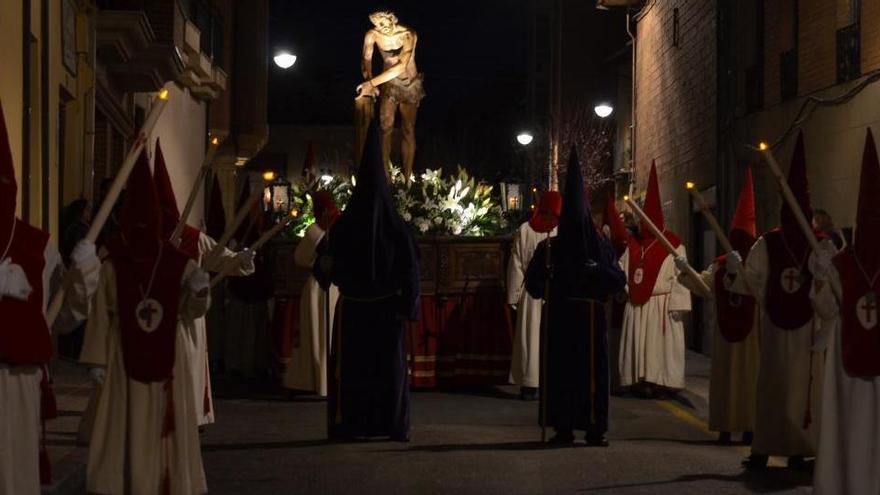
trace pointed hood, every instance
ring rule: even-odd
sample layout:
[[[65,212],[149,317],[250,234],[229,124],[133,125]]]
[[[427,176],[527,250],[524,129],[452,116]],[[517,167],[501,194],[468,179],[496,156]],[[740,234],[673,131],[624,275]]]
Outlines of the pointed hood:
[[[340,213],[330,192],[326,190],[315,191],[312,196],[313,202],[313,212],[317,223],[322,230],[327,231],[338,219]]]
[[[860,187],[853,248],[856,256],[868,275],[872,276],[880,270],[880,208],[877,203],[877,197],[880,192],[880,163],[872,133],[869,127],[866,138],[860,181]]]
[[[384,285],[392,278],[396,276],[393,269],[395,258],[395,246],[401,246],[402,241],[410,242],[409,233],[406,226],[393,205],[381,156],[378,127],[374,118],[370,125],[360,166],[357,172],[356,186],[346,208],[334,227],[332,237],[339,250],[338,255],[345,260],[345,264],[351,272],[348,276],[352,281],[361,285],[374,286]]]
[[[121,229],[122,241],[131,256],[135,258],[151,258],[157,255],[162,238],[162,222],[160,202],[149,168],[149,162],[144,148],[139,156],[129,177],[121,210]]]
[[[599,255],[599,243],[598,234],[593,224],[589,203],[585,190],[583,177],[576,150],[572,147],[567,168],[566,182],[564,191],[562,212],[559,222],[557,246],[559,246],[560,256],[569,263],[580,263],[591,259],[595,260]]]
[[[756,222],[756,213],[753,180],[751,166],[747,166],[734,217],[732,221],[728,236],[734,249],[738,251],[741,256],[745,257],[754,243],[757,235]]]
[[[548,233],[557,227],[562,208],[562,196],[556,191],[544,191],[541,196],[538,205],[535,209],[529,221],[530,226],[537,232],[542,233]]]
[[[207,235],[215,239],[222,237],[226,227],[226,219],[219,179],[215,172],[212,181],[212,187],[209,199],[206,223]]]
[[[649,177],[643,209],[647,216],[661,232],[665,231],[665,223],[662,210],[662,205],[659,188],[659,183],[657,175],[655,162],[652,162]],[[642,222],[640,226],[640,235],[643,240],[653,240],[654,236],[648,227]]]
[[[610,241],[617,256],[622,255],[626,247],[628,236],[629,235],[617,208],[613,194],[609,192],[606,198],[606,205],[604,213],[604,224],[609,226],[610,234]]]
[[[180,214],[173,188],[159,140],[157,138],[155,148],[155,156],[153,176],[161,210],[162,231],[165,239],[170,238],[180,218]]]
[[[17,184],[12,159],[11,150],[2,104],[0,104],[0,243],[3,243],[0,249],[4,249],[6,243],[11,235],[12,226],[15,220],[17,196]]]
[[[803,131],[799,131],[791,161],[787,180],[799,206],[808,220],[812,218],[812,210],[809,186],[808,182]],[[794,214],[787,203],[783,202],[780,215],[780,226],[790,246],[796,250],[796,254],[808,248],[808,242],[804,237]]]

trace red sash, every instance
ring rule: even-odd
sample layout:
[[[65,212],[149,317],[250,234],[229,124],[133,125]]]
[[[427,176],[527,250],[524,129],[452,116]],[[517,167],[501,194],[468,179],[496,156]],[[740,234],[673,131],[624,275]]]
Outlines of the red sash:
[[[716,316],[718,326],[721,334],[727,342],[734,343],[741,342],[751,333],[754,323],[755,301],[754,297],[741,295],[728,290],[724,282],[726,271],[726,255],[716,259],[716,269],[714,275],[714,291],[717,315]]]
[[[188,256],[174,247],[166,241],[149,297],[161,304],[163,311],[162,320],[153,332],[145,332],[138,324],[136,316],[136,308],[142,299],[141,288],[146,290],[149,274],[137,269],[134,262],[121,244],[110,245],[111,259],[115,270],[121,342],[126,372],[130,378],[146,383],[164,381],[172,378],[175,355],[175,344],[182,279]]]
[[[793,254],[806,257],[796,260],[804,265],[799,269],[785,245],[781,230],[776,229],[764,234],[768,255],[768,277],[766,283],[766,310],[769,318],[775,327],[787,330],[796,330],[807,324],[813,317],[813,312],[809,294],[813,278],[807,266],[806,259],[811,251],[810,247],[806,247],[806,255],[797,252]],[[795,276],[800,273],[799,277]]]
[[[880,296],[880,281],[875,282],[874,287],[869,287],[868,283],[857,264],[851,248],[847,247],[832,260],[840,275],[842,291],[841,318],[841,341],[843,364],[845,371],[852,377],[872,378],[880,375],[880,330],[878,301],[876,297],[872,300],[865,296],[870,292]]]
[[[654,288],[661,269],[665,260],[669,255],[658,239],[652,247],[648,248],[654,240],[640,241],[631,235],[627,240],[628,254],[628,278],[629,298],[631,303],[638,306],[646,303],[653,294]],[[664,235],[676,249],[681,243],[679,239],[673,232],[665,231]],[[640,283],[636,283],[636,273],[640,267],[642,271]],[[643,263],[641,257],[643,249],[647,250]]]
[[[50,333],[45,318],[43,307],[43,272],[45,265],[44,252],[50,235],[20,220],[16,219],[15,233],[8,255],[13,263],[21,266],[33,290],[25,302],[6,297],[0,299],[0,313],[4,321],[0,325],[0,362],[16,365],[40,365],[48,363],[53,351]]]

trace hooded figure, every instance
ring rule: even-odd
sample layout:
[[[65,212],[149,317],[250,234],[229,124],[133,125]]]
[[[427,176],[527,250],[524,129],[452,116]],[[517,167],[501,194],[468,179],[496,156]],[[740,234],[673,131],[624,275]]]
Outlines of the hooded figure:
[[[639,237],[631,236],[628,240],[627,247],[619,261],[628,277],[627,286],[628,300],[624,309],[619,356],[619,366],[622,387],[636,385],[635,392],[651,397],[659,385],[661,390],[677,390],[685,388],[685,338],[682,314],[691,310],[690,292],[676,279],[680,271],[674,260],[686,261],[686,250],[676,235],[665,228],[655,164],[652,163],[644,205],[644,212],[676,249],[676,257],[671,256],[643,222],[640,226]]]
[[[327,354],[329,330],[332,326],[333,314],[338,298],[338,288],[334,285],[330,286],[329,294],[319,286],[314,276],[310,274],[303,286],[299,303],[299,337],[294,343],[290,359],[285,371],[283,385],[288,389],[313,392],[323,397],[327,395]],[[340,215],[332,196],[328,191],[323,190],[312,193],[313,210],[316,222],[307,228],[294,253],[294,259],[298,267],[310,270],[315,265],[317,247],[325,237]]]
[[[339,287],[340,295],[335,314],[331,356],[328,410],[329,431],[332,438],[388,436],[397,441],[408,441],[409,421],[409,391],[407,374],[405,321],[416,319],[418,312],[419,286],[419,259],[413,238],[392,204],[381,157],[379,134],[374,120],[370,127],[361,165],[357,174],[357,185],[345,210],[319,248],[314,274],[325,289],[332,283]]]
[[[542,194],[538,205],[529,221],[522,224],[515,235],[512,243],[507,275],[507,302],[516,312],[516,324],[509,380],[512,383],[520,386],[520,395],[523,400],[536,399],[540,376],[540,351],[541,301],[530,296],[524,289],[525,274],[537,246],[541,241],[556,235],[559,219],[562,209],[562,196],[556,191],[547,191]]]
[[[526,289],[533,298],[547,300],[544,311],[547,336],[545,394],[547,417],[542,419],[557,432],[551,442],[566,444],[574,442],[574,430],[584,430],[587,444],[593,446],[607,446],[609,387],[605,303],[609,295],[621,290],[625,284],[625,275],[617,265],[611,244],[600,236],[593,222],[584,186],[584,181],[576,153],[573,148],[569,160],[562,208],[557,237],[540,243],[529,264],[525,280]]]
[[[754,297],[731,291],[726,267],[728,255],[722,255],[714,260],[701,274],[702,281],[712,290],[718,332],[712,337],[712,356],[709,394],[709,430],[719,431],[719,444],[731,444],[731,432],[742,432],[744,444],[750,444],[754,427],[757,378],[760,360],[760,348],[759,344],[761,317],[759,308]],[[756,239],[756,213],[751,168],[747,167],[745,176],[728,237],[739,256],[746,257]],[[689,276],[679,275],[679,282],[693,291],[700,293]]]
[[[869,128],[863,156],[854,243],[832,258],[827,255],[813,254],[810,263],[818,283],[813,285],[812,296],[816,309],[828,334],[819,446],[814,477],[814,494],[819,495],[843,494],[864,495],[880,493],[880,420],[880,376],[877,295],[880,291],[880,213],[877,207],[877,196],[880,191],[880,163],[872,134]],[[828,285],[836,285],[843,297],[839,305]]]
[[[195,320],[204,314],[209,305],[208,278],[186,254],[176,248],[163,236],[159,201],[145,152],[142,152],[130,175],[121,214],[121,229],[118,236],[108,242],[109,257],[102,266],[99,286],[87,325],[81,361],[105,371],[96,409],[87,465],[87,491],[97,493],[124,493],[127,481],[133,493],[202,493],[206,490],[198,437],[197,406],[193,400],[189,353],[183,351]]]
[[[815,352],[818,323],[808,296],[813,278],[807,263],[811,250],[809,242],[801,231],[790,208],[784,203],[781,212],[781,226],[764,234],[754,244],[744,262],[738,252],[727,253],[725,261],[729,291],[754,297],[761,305],[760,364],[757,383],[754,436],[751,456],[745,462],[746,467],[759,469],[766,466],[768,455],[788,456],[791,467],[804,467],[804,457],[814,455],[818,429],[812,417],[819,412],[823,358]],[[809,220],[811,211],[803,133],[798,134],[787,179],[800,208]],[[823,249],[835,250],[833,244],[825,238],[821,243]],[[735,333],[727,332],[727,339],[739,337]]]
[[[187,346],[182,350],[190,354],[190,359],[194,401],[199,405],[199,426],[215,422],[209,367],[206,317],[193,320],[194,327],[187,333]],[[196,228],[185,224],[178,248],[207,272],[219,272],[228,263],[238,264],[238,270],[232,272],[230,276],[247,276],[254,272],[253,253],[247,250],[237,254],[225,248],[218,254],[208,259],[206,255],[216,248],[216,241]],[[154,179],[161,212],[161,230],[163,239],[170,239],[180,219],[180,214],[173,188],[158,138],[155,147]]]
[[[0,494],[39,495],[41,482],[51,484],[51,474],[48,455],[41,440],[41,420],[51,419],[56,412],[46,366],[53,354],[50,330],[44,314],[51,295],[59,289],[65,276],[60,254],[47,233],[30,225],[16,217],[17,185],[3,110],[0,103],[0,322],[0,387],[3,404],[0,408],[0,468]],[[89,301],[96,287],[100,263],[92,243],[82,240],[73,247],[64,307],[56,319],[53,330],[62,333],[72,330],[87,316]]]

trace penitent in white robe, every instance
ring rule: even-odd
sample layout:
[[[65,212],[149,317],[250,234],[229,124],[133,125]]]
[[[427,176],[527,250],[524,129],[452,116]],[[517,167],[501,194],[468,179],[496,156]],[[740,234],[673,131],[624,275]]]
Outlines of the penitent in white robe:
[[[290,389],[315,392],[322,397],[327,397],[327,387],[326,360],[328,345],[328,330],[325,305],[327,296],[314,277],[310,275],[304,283],[300,299],[299,316],[299,335],[298,344],[294,347],[283,378],[284,387]],[[306,230],[304,238],[298,244],[294,254],[296,264],[311,271],[316,259],[316,249],[326,233],[315,223]],[[330,293],[330,322],[332,326],[333,316],[338,298],[338,288],[331,284]]]
[[[757,386],[755,427],[752,453],[759,455],[797,456],[814,456],[821,408],[821,385],[824,367],[822,354],[811,351],[819,322],[815,318],[799,329],[787,330],[775,327],[765,310],[762,314],[760,353],[760,363]],[[769,273],[769,258],[766,241],[761,236],[753,246],[747,258],[741,274],[736,277],[731,289],[742,294],[750,294],[742,279],[743,273],[748,280],[748,285],[759,293],[755,297],[766,307],[766,290]],[[808,404],[812,421],[804,428]],[[812,312],[812,307],[803,310]]]
[[[620,339],[619,362],[621,385],[628,386],[644,382],[675,389],[685,389],[685,335],[682,321],[675,321],[669,314],[674,311],[686,312],[691,310],[690,292],[677,281],[678,272],[672,257],[667,255],[662,264],[652,295],[645,304],[638,306],[628,301],[625,307]],[[628,274],[629,253],[627,249],[620,258],[621,269]],[[677,256],[686,257],[685,247],[681,244],[677,249]]]
[[[193,385],[193,397],[199,413],[199,426],[214,423],[215,418],[209,368],[207,324],[205,316],[200,316],[192,321],[193,328],[184,335],[188,336],[184,350],[190,354],[190,372]],[[212,260],[207,260],[206,255],[217,245],[216,241],[207,235],[200,232],[198,244],[199,252],[199,265],[207,272],[219,272],[228,263],[239,263],[236,253],[225,248]],[[254,269],[252,265],[248,267],[242,267],[232,272],[229,276],[246,276],[253,273]]]
[[[524,289],[524,279],[526,271],[537,246],[548,237],[546,233],[536,232],[527,221],[520,226],[513,240],[507,272],[507,304],[516,305],[516,322],[509,382],[524,387],[538,387],[540,379],[540,341],[542,301],[531,297]],[[554,228],[549,235],[555,237],[558,230]]]
[[[712,339],[711,367],[709,397],[709,429],[713,431],[726,432],[753,432],[755,419],[757,379],[760,365],[760,340],[762,317],[760,305],[756,304],[751,331],[743,341],[733,343],[728,342],[717,327]],[[703,282],[713,291],[712,298],[714,302],[715,275],[716,264],[712,263],[701,275]],[[699,293],[690,277],[680,276],[680,282],[694,292]]]
[[[0,363],[0,495],[40,495],[39,455],[41,423],[41,397],[40,382],[42,378],[41,366],[11,366]],[[93,292],[98,273],[85,273],[75,270],[71,277],[72,283],[67,290],[64,307],[56,319],[53,331],[60,333],[70,331],[88,315],[88,294]],[[48,243],[44,251],[44,266],[42,276],[44,312],[51,295],[59,288],[64,277],[64,270],[59,253],[54,245]],[[97,272],[98,266],[88,268]]]
[[[98,289],[87,325],[81,361],[89,365],[106,367],[106,375],[96,407],[95,422],[91,438],[87,466],[87,492],[98,494],[154,495],[160,493],[166,470],[170,475],[171,495],[200,494],[207,491],[201,456],[198,429],[198,414],[203,402],[194,403],[190,353],[180,351],[194,338],[192,321],[204,315],[210,303],[210,297],[198,298],[189,294],[188,281],[197,264],[191,261],[187,263],[182,282],[173,376],[174,431],[166,438],[162,437],[167,402],[164,382],[144,383],[128,378],[123,360],[117,304],[115,271],[110,261],[103,263]]]
[[[814,474],[814,495],[875,495],[880,493],[880,390],[880,377],[864,378],[850,376],[843,366],[841,342],[841,324],[839,307],[826,282],[817,290],[818,284],[814,284],[811,295],[817,315],[823,320],[823,341],[827,342],[821,422],[817,459]],[[840,279],[836,269],[832,266],[828,281],[840,288]]]

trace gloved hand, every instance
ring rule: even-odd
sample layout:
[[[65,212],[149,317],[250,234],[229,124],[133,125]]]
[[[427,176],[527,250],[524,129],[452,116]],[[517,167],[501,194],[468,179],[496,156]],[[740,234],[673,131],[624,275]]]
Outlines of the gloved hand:
[[[101,263],[97,256],[95,244],[85,239],[78,241],[71,254],[71,259],[77,267],[92,267]]]
[[[670,310],[669,315],[672,320],[676,322],[681,322],[683,319],[683,313],[680,311],[671,311]]]
[[[0,264],[0,299],[6,297],[23,301],[27,300],[32,291],[32,288],[21,266],[12,263],[10,258],[5,258]]]
[[[675,266],[680,272],[684,272],[689,268],[689,264],[686,258],[682,256],[676,256],[674,259]]]
[[[188,284],[191,292],[198,297],[204,297],[207,293],[210,283],[210,278],[207,272],[206,272],[200,268],[196,268],[190,277]]]
[[[97,366],[89,369],[89,373],[91,378],[95,384],[99,385],[99,386],[104,384],[106,375],[106,371],[104,367]]]
[[[735,251],[730,251],[732,252],[727,253],[725,266],[728,273],[735,275],[742,270],[743,266],[743,260],[739,253]]]
[[[254,260],[257,252],[246,248],[237,255],[241,270],[246,271],[255,271]]]
[[[836,253],[830,249],[819,249],[811,253],[808,262],[808,267],[815,280],[826,282],[832,266],[832,259]]]

